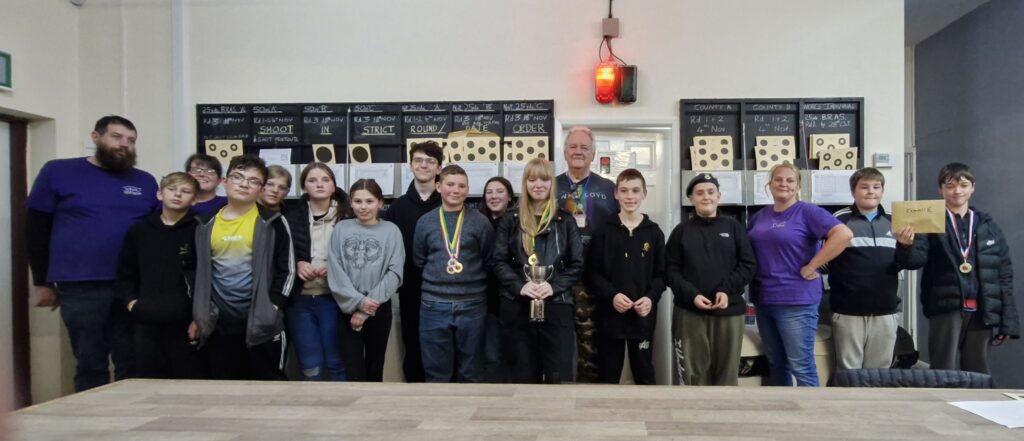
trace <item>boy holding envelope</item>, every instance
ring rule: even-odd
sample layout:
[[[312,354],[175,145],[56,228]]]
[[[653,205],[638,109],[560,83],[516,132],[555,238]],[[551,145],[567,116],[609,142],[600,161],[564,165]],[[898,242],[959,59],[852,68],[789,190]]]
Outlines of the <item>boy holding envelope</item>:
[[[1004,235],[999,227],[990,216],[969,206],[969,201],[975,190],[975,179],[967,165],[960,163],[949,163],[940,170],[938,178],[939,191],[945,201],[946,211],[945,234],[924,234],[916,238],[912,227],[905,227],[898,232],[897,261],[907,269],[923,268],[920,296],[925,315],[929,320],[929,348],[931,367],[937,369],[957,369],[985,373],[989,372],[988,361],[991,345],[999,345],[1008,338],[1019,339],[1019,324],[1013,292],[1012,267]]]

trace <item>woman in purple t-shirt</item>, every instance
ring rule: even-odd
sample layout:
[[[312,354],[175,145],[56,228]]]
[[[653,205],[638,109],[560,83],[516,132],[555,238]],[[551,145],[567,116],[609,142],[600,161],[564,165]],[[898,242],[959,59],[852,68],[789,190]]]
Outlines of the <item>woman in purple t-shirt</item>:
[[[748,224],[748,234],[758,262],[757,273],[750,286],[751,300],[756,306],[757,322],[765,354],[768,359],[773,385],[792,385],[791,375],[796,377],[798,386],[819,386],[813,350],[822,290],[817,269],[840,254],[853,236],[851,230],[822,208],[798,200],[801,184],[800,174],[794,165],[782,164],[771,168],[769,188],[775,205],[760,210],[752,216]]]

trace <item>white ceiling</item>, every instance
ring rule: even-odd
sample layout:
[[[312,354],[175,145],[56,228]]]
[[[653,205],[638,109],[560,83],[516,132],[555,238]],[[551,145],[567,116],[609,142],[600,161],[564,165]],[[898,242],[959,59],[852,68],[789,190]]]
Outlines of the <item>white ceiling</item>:
[[[989,0],[905,0],[905,45],[914,46],[921,42]]]

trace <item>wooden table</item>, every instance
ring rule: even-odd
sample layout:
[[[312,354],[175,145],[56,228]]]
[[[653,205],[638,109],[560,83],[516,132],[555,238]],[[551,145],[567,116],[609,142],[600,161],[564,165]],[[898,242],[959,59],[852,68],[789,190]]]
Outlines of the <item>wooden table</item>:
[[[342,440],[561,440],[823,440],[1024,440],[1024,429],[1007,429],[946,403],[952,401],[1009,399],[999,391],[938,389],[773,388],[570,385],[559,386],[517,385],[314,383],[128,380],[27,408],[13,414],[14,440]]]

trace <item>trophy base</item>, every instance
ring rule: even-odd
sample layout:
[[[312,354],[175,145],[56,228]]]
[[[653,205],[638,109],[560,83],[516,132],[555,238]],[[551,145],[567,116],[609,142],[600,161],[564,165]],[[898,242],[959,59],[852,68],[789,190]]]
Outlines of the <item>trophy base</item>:
[[[545,305],[543,300],[537,299],[533,299],[530,303],[530,322],[541,322],[545,321]]]

